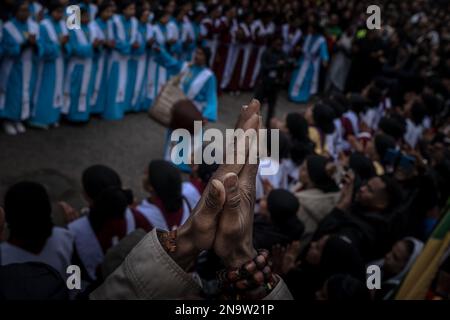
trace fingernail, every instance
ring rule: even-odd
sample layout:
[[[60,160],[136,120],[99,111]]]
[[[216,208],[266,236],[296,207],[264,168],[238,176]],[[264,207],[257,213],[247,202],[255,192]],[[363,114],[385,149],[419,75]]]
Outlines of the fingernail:
[[[212,188],[211,192],[212,196],[217,197],[218,197],[219,193],[219,191],[220,185],[219,187],[220,182],[218,180],[214,179],[213,181],[212,179],[211,185],[212,183]]]
[[[225,177],[224,184],[225,188],[229,189],[234,187],[237,186],[238,178],[238,177],[236,174],[232,173],[228,173]]]

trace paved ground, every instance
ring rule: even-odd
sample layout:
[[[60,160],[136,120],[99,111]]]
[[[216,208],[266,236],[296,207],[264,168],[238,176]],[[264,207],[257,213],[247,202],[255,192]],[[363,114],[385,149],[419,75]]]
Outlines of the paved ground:
[[[112,167],[121,175],[124,185],[132,188],[138,198],[144,196],[141,186],[141,179],[143,171],[151,159],[162,157],[165,137],[165,129],[149,118],[145,113],[128,115],[121,121],[106,121],[98,119],[91,120],[88,124],[81,126],[62,124],[60,128],[43,131],[30,129],[24,134],[12,137],[0,132],[0,203],[2,203],[5,189],[14,182],[24,179],[38,181],[46,185],[54,201],[63,199],[78,207],[83,206],[83,201],[80,195],[80,179],[83,169],[94,164],[105,164]],[[247,93],[238,96],[222,95],[219,100],[219,122],[213,125],[219,129],[230,128],[234,125],[240,106],[251,100],[251,94]],[[301,109],[302,107],[289,102],[285,98],[286,94],[280,94],[277,109],[277,116],[281,116],[287,112]]]

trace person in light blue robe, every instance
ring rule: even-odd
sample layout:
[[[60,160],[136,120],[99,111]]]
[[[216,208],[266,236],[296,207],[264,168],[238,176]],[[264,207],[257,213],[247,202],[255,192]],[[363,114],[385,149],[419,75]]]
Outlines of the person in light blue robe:
[[[139,46],[132,54],[129,65],[130,72],[134,77],[134,88],[131,100],[131,112],[138,112],[144,109],[145,101],[145,86],[147,74],[147,63],[148,57],[147,42],[149,29],[147,25],[150,14],[150,9],[149,4],[145,3],[137,7],[136,16],[138,20],[138,24],[137,41],[139,42]]]
[[[90,99],[90,108],[91,114],[101,114],[104,112],[106,105],[107,92],[108,70],[108,63],[111,50],[114,46],[114,42],[112,39],[112,22],[111,18],[113,14],[113,10],[114,6],[112,1],[105,1],[98,7],[98,16],[95,20],[90,22],[96,31],[96,37],[100,40],[102,44],[98,49],[94,51],[94,55],[92,69],[92,76],[91,83],[92,93]]]
[[[156,45],[161,48],[162,48],[168,53],[172,54],[171,50],[172,46],[175,42],[175,37],[173,23],[169,14],[164,12],[157,12],[155,19],[156,22],[153,26],[153,33]],[[152,96],[155,97],[159,94],[163,86],[169,79],[169,74],[166,68],[163,64],[157,63],[156,67],[150,66],[151,70],[156,69],[153,84],[155,88]]]
[[[328,62],[329,57],[326,40],[318,31],[318,26],[310,26],[303,45],[303,53],[299,60],[298,66],[294,71],[292,75],[289,87],[289,99],[295,102],[303,103],[308,101],[310,97],[318,92],[319,79],[321,64]]]
[[[137,35],[138,20],[134,17],[136,11],[136,7],[133,1],[127,0],[120,3],[119,10],[120,14],[113,15],[113,37],[115,44],[109,59],[107,89],[106,107],[103,113],[104,118],[110,120],[118,120],[123,118],[124,113],[131,110],[131,100],[134,89],[135,75],[131,73],[129,66],[130,58],[134,50],[139,49],[139,43],[136,39]]]
[[[4,106],[0,110],[0,118],[4,119],[4,128],[7,133],[12,135],[24,132],[25,128],[21,122],[29,118],[32,107],[32,101],[37,75],[37,63],[40,50],[38,41],[39,39],[39,27],[33,20],[29,18],[29,4],[25,1],[15,4],[13,13],[14,17],[4,24],[2,44],[4,57],[3,58],[7,70],[2,75],[2,81],[5,81],[5,89]]]
[[[92,92],[91,80],[92,74],[92,62],[94,54],[94,49],[99,47],[100,43],[95,37],[96,33],[89,21],[89,13],[83,6],[81,9],[81,29],[69,30],[69,40],[70,54],[68,62],[66,76],[64,92],[64,99],[63,112],[69,121],[76,122],[88,122],[90,115],[90,99]]]
[[[209,60],[209,49],[202,47],[198,47],[195,53],[192,64],[174,59],[165,49],[161,49],[156,58],[157,62],[165,66],[171,76],[182,73],[180,85],[187,98],[190,99],[201,113],[204,119],[211,122],[216,122],[218,110],[217,89],[217,81],[213,72],[208,68],[207,63]],[[171,130],[168,130],[166,145],[166,158],[170,158],[170,140]],[[189,172],[191,170],[188,164],[183,163],[178,166],[182,171]],[[184,155],[178,155],[182,158]]]
[[[60,118],[60,114],[63,104],[64,68],[65,70],[64,59],[65,53],[69,53],[68,38],[68,32],[63,19],[64,13],[64,6],[59,4],[49,7],[49,17],[41,21],[40,26],[40,37],[39,42],[42,49],[39,65],[37,82],[34,97],[34,105],[29,124],[35,127],[46,128],[50,125],[57,125]]]

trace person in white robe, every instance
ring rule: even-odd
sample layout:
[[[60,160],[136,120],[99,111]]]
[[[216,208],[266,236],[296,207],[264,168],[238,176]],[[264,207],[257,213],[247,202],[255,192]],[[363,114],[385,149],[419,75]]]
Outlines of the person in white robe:
[[[324,36],[319,33],[318,26],[311,25],[308,29],[308,33],[305,38],[303,46],[303,53],[299,59],[298,66],[292,74],[289,89],[289,98],[291,101],[304,103],[308,101],[311,95],[317,94],[318,90],[321,64],[326,64],[329,59],[327,44]]]
[[[4,96],[4,103],[0,104],[0,119],[4,119],[3,128],[7,134],[12,135],[25,132],[25,126],[21,123],[29,118],[32,110],[32,99],[36,82],[37,74],[37,60],[39,53],[39,25],[29,18],[29,4],[27,1],[15,3],[13,10],[13,17],[3,25],[3,36],[2,41],[3,53],[2,74],[1,79]]]
[[[63,102],[63,93],[65,66],[64,60],[70,49],[68,44],[69,38],[67,28],[63,19],[64,13],[64,6],[57,4],[48,7],[49,17],[40,22],[40,43],[42,50],[38,68],[38,75],[36,87],[34,95],[34,105],[29,124],[36,128],[46,129],[51,125],[58,126]]]
[[[113,40],[112,19],[114,6],[112,1],[107,0],[102,2],[98,9],[98,17],[94,20],[90,22],[91,26],[96,32],[96,38],[100,40],[101,46],[94,52],[91,81],[92,93],[90,97],[90,110],[92,114],[102,114],[106,107],[108,72],[109,57],[115,45],[115,41]]]

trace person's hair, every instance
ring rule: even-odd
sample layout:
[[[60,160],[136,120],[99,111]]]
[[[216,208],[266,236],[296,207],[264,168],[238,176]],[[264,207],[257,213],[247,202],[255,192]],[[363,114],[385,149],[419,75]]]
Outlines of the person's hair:
[[[313,109],[313,118],[316,126],[325,134],[332,134],[335,129],[334,123],[333,121],[336,116],[335,112],[333,110],[329,105],[324,102],[326,101],[321,101],[316,103]]]
[[[204,184],[208,183],[211,178],[216,170],[218,169],[219,165],[220,164],[215,163],[211,164],[207,164],[204,162],[202,162],[199,166],[197,172],[198,175],[202,182],[206,183]]]
[[[106,166],[102,165],[93,165],[84,170],[82,177],[82,185],[85,193],[89,198],[93,200],[105,189],[109,187],[116,187],[121,188],[122,184],[121,180],[118,174],[112,169]]]
[[[309,155],[306,159],[307,171],[310,179],[313,183],[315,187],[326,193],[331,192],[336,192],[339,190],[337,185],[332,176],[332,172],[328,169],[335,169],[330,160],[325,157],[318,155]]]
[[[331,235],[324,246],[320,262],[320,268],[324,276],[328,277],[332,275],[342,273],[351,275],[357,279],[361,280],[365,279],[365,271],[363,258],[361,254],[354,244],[346,236],[336,235]]]
[[[404,135],[406,131],[406,123],[404,118],[398,115],[395,114],[390,117],[382,117],[379,123],[379,128],[386,134],[391,136],[396,140],[397,140],[401,139]]]
[[[379,177],[382,180],[385,185],[385,193],[387,197],[388,201],[388,204],[385,210],[387,211],[392,210],[396,208],[403,202],[404,196],[403,192],[399,184],[396,180],[386,174]]]
[[[300,113],[296,112],[290,112],[286,117],[286,125],[291,136],[294,140],[301,141],[309,141],[308,130],[308,124],[306,119]]]
[[[332,276],[327,280],[326,285],[327,292],[329,301],[370,301],[371,299],[370,293],[365,284],[365,283],[347,274],[337,274]]]
[[[52,0],[50,1],[49,1],[46,7],[48,11],[48,13],[52,13],[54,11],[59,9],[63,9],[64,7],[59,0]]]
[[[115,186],[111,186],[101,191],[99,195],[94,199],[89,214],[89,220],[94,230],[99,230],[103,226],[105,222],[111,219],[119,219],[124,217],[126,209],[129,203],[129,200],[126,192],[122,188]]]
[[[148,181],[153,188],[157,197],[159,197],[162,202],[165,209],[169,212],[174,212],[179,210],[182,206],[182,184],[181,175],[177,167],[168,161],[162,160],[154,160],[150,162],[148,169]]]
[[[43,246],[52,233],[53,224],[51,214],[52,209],[49,197],[45,188],[41,184],[34,182],[24,181],[13,185],[8,190],[5,195],[4,202],[5,218],[10,230],[11,235],[22,240],[27,248],[39,248]]]
[[[205,56],[205,63],[207,67],[211,67],[209,65],[210,58],[211,56],[211,52],[209,48],[205,46],[198,46],[197,49],[200,49],[203,53]]]
[[[103,11],[110,7],[112,7],[114,4],[112,0],[103,0],[98,7],[97,15],[95,16],[99,17]]]
[[[135,1],[133,0],[121,0],[121,1],[117,3],[118,7],[118,11],[121,13],[128,7],[133,4],[135,4]]]
[[[420,125],[427,114],[427,112],[426,108],[424,104],[420,102],[416,102],[412,105],[411,110],[411,119],[416,125]]]

